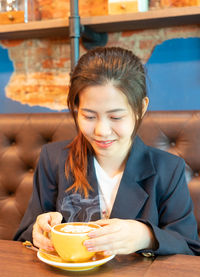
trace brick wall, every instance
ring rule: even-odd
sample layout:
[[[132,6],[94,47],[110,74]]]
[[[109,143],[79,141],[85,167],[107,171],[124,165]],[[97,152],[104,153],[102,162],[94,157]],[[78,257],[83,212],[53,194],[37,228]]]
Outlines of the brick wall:
[[[68,89],[70,65],[70,48],[68,39],[34,39],[30,40],[1,41],[0,44],[4,47],[8,49],[10,58],[13,62],[15,70],[5,91],[7,97],[13,100],[18,101],[23,104],[27,104],[31,106],[37,105],[50,108],[54,110],[61,110],[66,108],[66,101]],[[122,32],[109,33],[107,46],[120,46],[130,49],[142,59],[143,63],[147,62],[155,46],[168,39],[177,38],[200,37],[200,28],[196,25],[187,25],[187,26],[167,28],[142,30]],[[69,1],[63,0],[38,0],[39,5],[39,9],[42,19],[61,17],[66,16],[69,10]],[[95,0],[80,0],[80,14],[85,15],[106,13],[106,0],[96,0],[99,4],[95,6]],[[81,56],[86,51],[80,42],[80,52]]]

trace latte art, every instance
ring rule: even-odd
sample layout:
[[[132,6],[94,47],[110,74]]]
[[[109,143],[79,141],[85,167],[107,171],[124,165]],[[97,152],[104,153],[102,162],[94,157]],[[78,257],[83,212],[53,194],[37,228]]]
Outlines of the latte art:
[[[96,228],[92,227],[85,225],[86,226],[82,225],[72,225],[74,224],[70,225],[69,224],[67,225],[61,229],[60,230],[60,231],[68,233],[87,233],[95,229]]]

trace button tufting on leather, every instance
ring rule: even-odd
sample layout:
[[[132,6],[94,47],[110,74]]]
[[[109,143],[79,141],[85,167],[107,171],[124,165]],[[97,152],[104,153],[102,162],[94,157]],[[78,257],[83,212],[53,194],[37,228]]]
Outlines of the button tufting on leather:
[[[45,136],[47,137],[43,137],[46,144],[47,143],[52,142],[52,137],[50,136]]]
[[[176,143],[173,141],[169,144],[173,147],[175,147]]]
[[[8,141],[9,139],[9,143],[11,146],[15,146],[16,144],[16,139],[13,137],[9,137]]]
[[[8,194],[9,196],[13,196],[14,194],[14,192],[13,191],[9,191]]]

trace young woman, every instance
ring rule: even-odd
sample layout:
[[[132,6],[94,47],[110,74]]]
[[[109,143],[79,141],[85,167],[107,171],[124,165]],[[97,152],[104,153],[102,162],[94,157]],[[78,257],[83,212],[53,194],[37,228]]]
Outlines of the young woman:
[[[142,119],[147,109],[149,100],[146,94],[146,85],[144,69],[139,59],[130,51],[120,48],[98,48],[90,51],[81,57],[71,77],[68,99],[68,106],[73,116],[78,132],[77,136],[73,141],[56,142],[43,146],[34,177],[33,194],[28,208],[14,240],[30,240],[38,247],[48,250],[53,250],[53,246],[50,240],[44,236],[44,232],[50,232],[50,226],[61,222],[78,221],[96,221],[104,227],[89,233],[90,239],[84,242],[89,251],[103,251],[105,255],[133,253],[137,251],[145,255],[164,255],[178,253],[196,255],[200,255],[200,243],[198,239],[197,226],[193,212],[193,208],[185,178],[185,164],[181,158],[160,150],[146,146],[136,134]]]

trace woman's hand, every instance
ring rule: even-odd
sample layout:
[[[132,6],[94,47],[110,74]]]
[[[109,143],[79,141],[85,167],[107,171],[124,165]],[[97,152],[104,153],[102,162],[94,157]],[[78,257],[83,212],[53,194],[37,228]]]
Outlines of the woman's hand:
[[[109,220],[100,220],[95,222],[103,227],[89,233],[90,239],[85,241],[84,244],[89,251],[95,251],[93,252],[103,251],[104,255],[123,254],[127,254],[135,252],[139,250],[146,249],[150,248],[153,249],[155,244],[155,239],[152,231],[150,227],[145,224],[135,220],[107,219]]]
[[[33,226],[33,230],[32,234],[33,238],[33,244],[39,248],[41,248],[47,251],[53,251],[54,249],[53,245],[51,241],[46,234],[47,234],[51,231],[51,227],[62,222],[62,217],[61,213],[57,212],[47,212],[49,213],[45,213],[38,216],[34,225]]]

